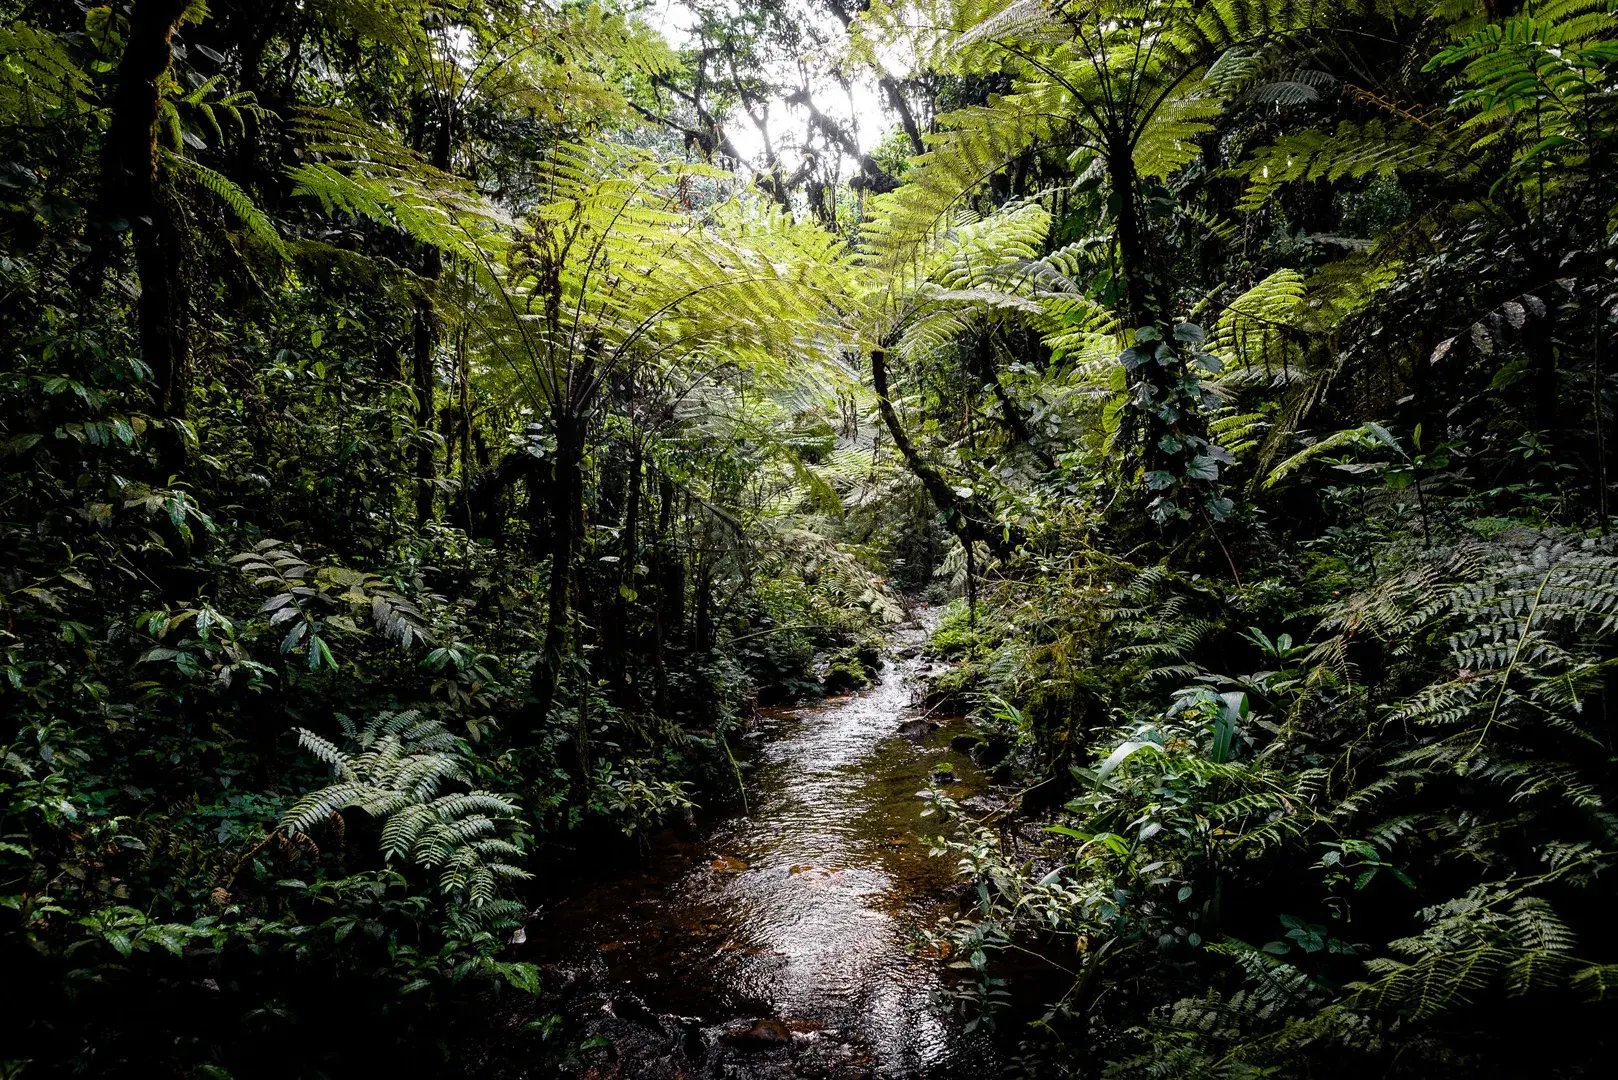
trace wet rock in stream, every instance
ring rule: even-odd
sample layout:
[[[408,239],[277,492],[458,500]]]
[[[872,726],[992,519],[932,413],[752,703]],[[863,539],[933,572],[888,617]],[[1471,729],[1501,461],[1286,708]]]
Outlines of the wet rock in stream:
[[[938,729],[939,725],[925,716],[905,723],[900,726],[897,733],[902,737],[915,741],[922,741]]]
[[[781,1020],[768,1018],[749,1021],[738,1021],[726,1027],[721,1033],[721,1038],[730,1045],[742,1046],[781,1045],[791,1041],[792,1034],[787,1025]]]

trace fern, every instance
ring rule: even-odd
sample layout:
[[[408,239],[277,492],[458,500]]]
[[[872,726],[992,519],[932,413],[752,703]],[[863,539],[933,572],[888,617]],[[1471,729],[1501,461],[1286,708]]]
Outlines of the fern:
[[[1256,153],[1241,167],[1249,182],[1239,207],[1247,211],[1261,210],[1281,184],[1307,180],[1339,181],[1455,166],[1448,156],[1451,150],[1432,127],[1416,118],[1390,125],[1376,119],[1363,123],[1343,122],[1332,135],[1313,130],[1286,137]]]
[[[179,154],[170,153],[165,157],[168,165],[189,177],[224,203],[242,224],[251,236],[275,255],[284,259],[288,256],[288,250],[276,226],[242,189],[221,174]]]
[[[458,257],[485,274],[496,275],[497,257],[512,223],[505,213],[460,176],[434,167],[386,132],[333,109],[304,109],[293,118],[292,128],[308,141],[310,149],[324,159],[290,169],[294,195],[316,198],[326,213],[346,213],[400,229],[417,242]]]
[[[926,69],[960,75],[1011,72],[1014,89],[987,104],[942,115],[925,153],[912,162],[905,186],[874,205],[863,239],[877,258],[890,267],[904,263],[992,176],[1022,156],[1045,146],[1105,156],[1127,146],[1137,175],[1162,178],[1175,172],[1195,157],[1197,139],[1208,132],[1233,88],[1231,50],[1254,62],[1265,43],[1281,41],[1347,11],[1312,0],[1249,0],[1201,5],[1175,0],[1155,0],[1127,18],[1106,19],[1092,5],[1057,5],[1034,0],[920,0],[914,3],[873,4],[864,16],[855,51],[874,57],[869,41],[878,35],[912,44]]]
[[[307,730],[299,729],[300,744],[333,770],[334,782],[299,799],[284,814],[279,828],[291,835],[307,833],[337,813],[350,809],[365,813],[381,822],[380,851],[388,862],[406,863],[437,872],[440,890],[450,904],[476,910],[501,904],[505,883],[530,876],[519,866],[524,852],[510,837],[523,827],[512,797],[470,788],[472,761],[465,744],[439,722],[412,711],[379,714],[359,730],[350,729],[351,748],[346,750]]]
[[[85,110],[91,105],[92,81],[74,60],[62,41],[48,31],[17,21],[9,26],[0,26],[0,127],[19,126],[37,127]]]
[[[1264,479],[1263,486],[1267,488],[1274,486],[1303,467],[1314,459],[1330,452],[1352,449],[1364,451],[1380,447],[1398,449],[1397,442],[1380,423],[1368,422],[1357,427],[1336,432],[1316,440],[1275,466]]]

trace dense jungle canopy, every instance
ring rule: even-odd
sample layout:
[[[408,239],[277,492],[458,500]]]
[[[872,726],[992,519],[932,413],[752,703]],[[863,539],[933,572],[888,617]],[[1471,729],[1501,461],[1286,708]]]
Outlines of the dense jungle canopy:
[[[633,867],[709,820],[748,813],[760,710],[868,685],[895,629],[931,604],[932,706],[970,717],[962,747],[994,785],[968,801],[942,771],[914,801],[912,826],[956,877],[939,921],[916,932],[966,1022],[993,1031],[999,1071],[1018,1077],[1577,1077],[1606,1074],[1618,1018],[1618,672],[1618,0],[57,0],[0,0],[0,1074],[9,1077],[652,1076],[570,1005],[563,974],[528,951],[550,906],[592,875]],[[732,1077],[822,1075],[776,1058]]]

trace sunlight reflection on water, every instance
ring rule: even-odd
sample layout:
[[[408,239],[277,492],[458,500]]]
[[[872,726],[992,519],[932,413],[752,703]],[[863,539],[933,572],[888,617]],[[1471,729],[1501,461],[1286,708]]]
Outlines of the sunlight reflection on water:
[[[921,805],[915,796],[933,768],[948,761],[962,781],[950,786],[957,796],[975,794],[983,782],[967,760],[947,749],[947,729],[918,744],[900,735],[900,728],[919,717],[917,661],[885,662],[878,685],[858,694],[802,709],[773,711],[766,720],[770,735],[749,785],[752,814],[723,821],[677,866],[609,885],[580,900],[558,930],[605,967],[605,977],[632,990],[651,1007],[716,1022],[740,1016],[771,1016],[800,1023],[863,1048],[879,1077],[978,1075],[989,1051],[968,1035],[940,996],[943,984],[938,962],[918,954],[912,945],[952,888],[949,867],[929,856],[916,836]]]
[[[911,954],[901,914],[878,902],[895,888],[891,854],[881,846],[913,837],[869,836],[871,812],[890,809],[872,802],[886,793],[868,791],[865,766],[883,740],[893,736],[909,711],[913,683],[909,671],[888,663],[877,687],[834,705],[801,711],[798,731],[765,747],[764,796],[752,817],[736,819],[716,833],[712,842],[750,862],[750,870],[727,879],[699,871],[687,876],[679,890],[688,900],[729,910],[754,947],[738,958],[732,978],[750,996],[769,1003],[779,1015],[823,1020],[839,1028],[852,1027],[884,1072],[934,1066],[952,1050],[931,965]],[[894,819],[914,818],[920,807],[912,801]]]

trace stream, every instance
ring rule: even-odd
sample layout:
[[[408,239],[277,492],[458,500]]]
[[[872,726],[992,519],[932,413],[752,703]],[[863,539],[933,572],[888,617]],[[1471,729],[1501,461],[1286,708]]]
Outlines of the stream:
[[[932,857],[917,836],[922,805],[916,794],[934,774],[954,773],[947,787],[958,799],[980,794],[987,784],[966,755],[949,748],[965,722],[927,719],[921,706],[924,662],[913,657],[923,632],[902,630],[874,685],[864,691],[804,707],[765,711],[756,768],[746,777],[749,813],[723,819],[685,839],[658,841],[651,857],[633,874],[599,883],[555,906],[528,934],[538,962],[569,979],[596,1049],[576,1075],[598,1078],[927,1078],[983,1077],[993,1070],[993,1050],[949,1005],[944,964],[925,948],[920,931],[956,905],[957,887],[947,860]]]

